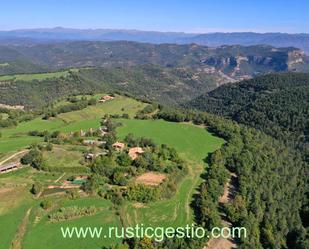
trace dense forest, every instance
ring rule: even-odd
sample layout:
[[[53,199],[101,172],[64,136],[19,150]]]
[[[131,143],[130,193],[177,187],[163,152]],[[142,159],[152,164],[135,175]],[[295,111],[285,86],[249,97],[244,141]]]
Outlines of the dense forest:
[[[248,80],[235,84],[222,86],[189,102],[186,106],[230,118],[238,122],[243,123],[256,128],[274,137],[284,141],[292,145],[299,144],[308,154],[309,130],[309,74],[295,73],[286,73],[282,74],[275,74],[267,75]]]

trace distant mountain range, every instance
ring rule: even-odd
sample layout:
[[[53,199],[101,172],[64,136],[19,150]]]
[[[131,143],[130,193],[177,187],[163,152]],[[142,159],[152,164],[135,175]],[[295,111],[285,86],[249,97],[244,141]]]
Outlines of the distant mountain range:
[[[69,68],[94,67],[110,68],[121,67],[126,68],[139,65],[147,65],[151,64],[169,68],[188,68],[206,73],[211,76],[215,77],[218,85],[253,77],[257,75],[273,72],[300,71],[305,72],[309,72],[309,58],[302,50],[294,48],[275,48],[267,45],[245,46],[233,45],[235,46],[223,46],[215,48],[211,48],[194,44],[186,44],[182,45],[172,44],[155,44],[124,41],[103,42],[101,41],[68,41],[45,44],[17,45],[0,45],[0,75],[21,73],[40,72],[58,70]]]
[[[71,29],[59,27],[49,29],[32,29],[5,31],[0,31],[0,44],[21,44],[38,42],[38,43],[54,41],[119,41],[121,40],[151,43],[168,43],[187,44],[194,43],[206,46],[215,47],[225,45],[240,45],[247,46],[264,44],[276,47],[295,47],[301,49],[307,53],[309,53],[309,34],[266,33],[241,32],[229,33],[216,33],[198,34],[175,32],[162,32],[150,31],[128,30],[104,29]]]

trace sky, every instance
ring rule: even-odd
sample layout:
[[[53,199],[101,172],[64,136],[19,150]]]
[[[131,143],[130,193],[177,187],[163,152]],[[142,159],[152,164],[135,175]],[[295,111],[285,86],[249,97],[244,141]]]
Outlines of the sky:
[[[151,0],[37,0],[0,0],[1,13],[0,18],[0,30],[7,30],[33,28],[50,28],[55,27],[78,28],[86,29],[91,28],[131,29],[161,31],[171,31],[195,33],[222,32],[240,32],[244,31],[267,32],[309,33],[309,0],[303,0]]]

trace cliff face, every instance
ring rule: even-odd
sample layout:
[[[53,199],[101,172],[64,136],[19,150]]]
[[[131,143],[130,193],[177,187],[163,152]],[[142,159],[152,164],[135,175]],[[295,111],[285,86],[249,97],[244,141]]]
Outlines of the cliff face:
[[[214,69],[211,71],[219,71],[227,76],[232,78],[235,80],[240,80],[249,78],[261,74],[273,72],[298,71],[308,71],[308,58],[302,50],[293,48],[286,48],[278,49],[265,46],[255,46],[254,48],[248,49],[250,47],[230,46],[225,46],[211,51],[201,62],[204,66]]]

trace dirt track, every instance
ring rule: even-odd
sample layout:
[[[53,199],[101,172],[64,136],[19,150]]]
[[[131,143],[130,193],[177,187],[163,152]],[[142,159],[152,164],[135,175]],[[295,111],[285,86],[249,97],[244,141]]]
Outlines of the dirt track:
[[[231,203],[235,197],[236,192],[236,188],[235,184],[237,177],[235,174],[231,173],[231,176],[229,180],[226,184],[224,190],[224,194],[220,197],[219,201],[222,205],[223,204]],[[237,247],[236,242],[232,239],[228,239],[220,237],[221,238],[216,238],[210,239],[207,245],[208,246],[203,247],[203,249],[232,249]],[[222,227],[232,227],[232,224],[228,222],[223,220],[222,223]]]
[[[4,160],[0,162],[0,165],[2,165],[6,162],[19,155],[27,152],[29,150],[23,150],[18,152],[17,152],[12,155]]]

